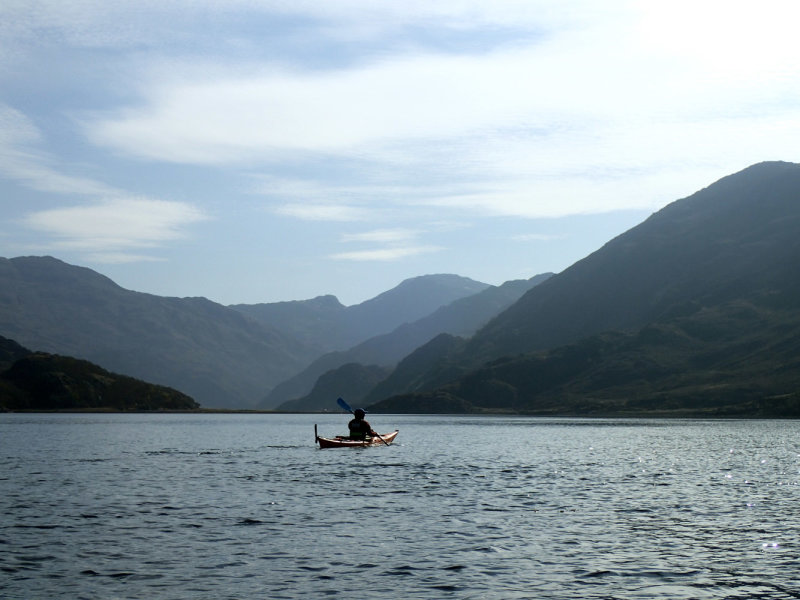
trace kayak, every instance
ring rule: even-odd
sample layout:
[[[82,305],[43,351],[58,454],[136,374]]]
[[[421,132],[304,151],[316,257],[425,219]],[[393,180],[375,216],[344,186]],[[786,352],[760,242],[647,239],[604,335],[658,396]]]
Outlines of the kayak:
[[[380,446],[384,445],[384,441],[377,437],[375,437],[365,440],[354,440],[344,436],[337,436],[333,438],[327,438],[316,435],[316,427],[315,429],[315,436],[316,440],[319,444],[320,448],[332,448],[355,447]],[[380,435],[387,444],[391,444],[398,434],[400,430],[396,430],[390,433]]]

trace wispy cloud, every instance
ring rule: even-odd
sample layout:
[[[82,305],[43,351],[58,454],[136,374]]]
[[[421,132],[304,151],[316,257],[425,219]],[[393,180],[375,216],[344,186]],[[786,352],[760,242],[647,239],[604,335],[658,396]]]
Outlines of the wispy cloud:
[[[380,248],[343,252],[333,254],[329,257],[336,260],[359,261],[393,261],[412,256],[422,254],[440,251],[442,248],[438,246],[399,246],[395,247]]]
[[[302,203],[291,203],[279,206],[274,209],[276,213],[281,215],[309,221],[324,221],[343,222],[358,221],[367,219],[367,212],[364,208],[345,205]]]
[[[380,229],[366,232],[345,234],[341,237],[343,242],[364,242],[395,243],[404,242],[416,238],[419,232],[418,230],[414,230],[398,228],[396,229]]]
[[[547,127],[552,120],[565,119],[572,114],[569,99],[572,92],[588,91],[580,84],[550,88],[546,83],[558,65],[536,45],[477,56],[418,53],[398,56],[370,64],[319,72],[307,72],[252,68],[248,72],[193,81],[171,78],[156,82],[144,91],[145,102],[112,114],[101,114],[86,122],[87,133],[94,142],[133,155],[157,160],[204,164],[260,160],[273,162],[285,152],[354,153],[378,151],[380,146],[411,140],[435,140],[511,127]],[[577,75],[589,75],[589,67],[582,67]],[[221,71],[213,64],[206,70]]]
[[[694,64],[661,34],[647,46],[651,21],[671,12],[646,9],[634,28],[635,11],[619,24],[612,20],[619,12],[609,11],[593,23],[557,31],[545,40],[536,39],[478,54],[459,54],[420,50],[395,52],[367,63],[314,71],[270,65],[244,64],[232,69],[222,64],[192,65],[183,78],[155,70],[142,92],[142,102],[119,111],[95,116],[86,122],[87,132],[96,143],[133,155],[167,161],[195,163],[223,163],[231,161],[271,160],[284,151],[343,152],[375,151],[381,146],[409,140],[438,140],[510,130],[550,130],[554,123],[570,123],[591,135],[599,122],[642,127],[644,120],[687,120],[708,106],[724,111],[720,96],[729,95],[729,104],[762,97],[758,91],[746,86],[732,72],[725,82],[718,80],[715,62]],[[735,17],[745,18],[738,9],[725,8],[730,36],[724,36],[725,48],[705,53],[714,57],[738,47],[734,40],[738,35]],[[771,63],[774,57],[755,44],[747,44],[748,51]],[[651,75],[654,57],[661,60],[660,76]],[[504,11],[481,11],[470,5],[483,19]],[[706,26],[711,19],[707,10],[698,12]],[[785,69],[798,70],[790,60],[780,60]],[[348,3],[335,4],[346,12]]]
[[[95,257],[104,256],[115,262],[137,258],[124,251],[137,248],[151,248],[185,237],[183,228],[187,225],[208,218],[200,211],[187,203],[139,198],[116,199],[41,211],[29,214],[24,220],[25,226],[51,236],[53,247],[86,252]]]
[[[341,241],[346,244],[356,243],[373,245],[372,247],[358,250],[346,251],[333,254],[329,257],[336,260],[359,261],[394,261],[413,256],[441,251],[443,246],[418,243],[418,239],[426,232],[421,229],[397,228],[389,228],[387,229],[378,229],[362,232],[342,234]]]
[[[47,236],[39,245],[46,248],[82,252],[88,259],[100,262],[130,262],[155,259],[141,254],[131,253],[130,249],[153,248],[185,237],[185,226],[209,218],[201,210],[187,203],[137,197],[95,179],[67,174],[60,169],[67,167],[39,148],[44,142],[42,134],[31,120],[20,112],[7,106],[0,105],[0,173],[30,189],[72,197],[84,197],[83,204],[72,200],[70,206],[30,212],[19,221],[17,225]]]
[[[351,182],[363,177],[359,170],[404,172],[408,180],[391,183],[413,187],[412,174],[419,174],[413,202],[489,214],[541,217],[649,207],[706,180],[707,173],[673,183],[661,175],[690,151],[693,164],[718,161],[721,155],[743,167],[755,158],[793,147],[789,139],[800,132],[796,103],[788,100],[799,90],[800,62],[793,34],[783,24],[739,35],[753,12],[742,5],[710,1],[716,10],[696,9],[684,2],[676,9],[664,3],[611,3],[601,10],[586,2],[573,9],[553,2],[500,2],[489,7],[477,2],[414,3],[406,9],[380,2],[299,3],[290,7],[267,3],[265,11],[291,11],[334,29],[360,10],[357,26],[382,31],[393,21],[441,29],[500,26],[538,32],[471,53],[446,51],[423,44],[394,47],[354,62],[313,69],[282,62],[194,62],[176,75],[158,65],[142,73],[139,101],[118,109],[85,116],[83,123],[88,138],[98,145],[141,159],[192,164],[282,167],[289,162],[307,167],[332,158],[350,169]],[[636,167],[643,175],[630,186],[612,180],[588,181],[564,176],[576,163],[597,171]],[[300,218],[346,221],[356,218],[355,213],[318,203],[307,208],[291,202],[278,212]],[[781,148],[759,148],[744,143],[759,126],[777,128],[778,121],[789,126]],[[800,11],[787,2],[768,1],[757,22],[790,22]],[[720,66],[728,51],[741,55],[743,46],[754,60]],[[684,52],[672,31],[686,33],[697,48],[691,55]],[[771,85],[752,86],[753,62],[771,66],[757,77]],[[700,35],[710,24],[716,33],[713,44]],[[658,199],[635,192],[652,183]],[[448,181],[450,188],[427,193],[434,182]]]
[[[327,38],[349,42],[384,41],[397,32],[407,32],[409,28],[463,31],[472,32],[478,26],[501,30],[515,30],[536,26],[539,31],[589,17],[598,12],[596,3],[589,0],[575,0],[567,4],[540,0],[499,0],[488,3],[482,0],[407,0],[403,2],[387,2],[383,0],[295,0],[288,2],[281,0],[226,0],[174,0],[163,2],[120,0],[110,3],[103,0],[83,0],[78,3],[65,3],[59,0],[38,0],[34,3],[10,0],[0,4],[0,38],[19,41],[41,38],[43,33],[51,34],[38,44],[56,43],[89,48],[161,47],[190,42],[196,45],[244,44],[245,40],[236,31],[244,18],[250,23],[272,21],[271,35],[280,34],[273,22],[286,17],[303,24],[301,31],[308,31],[309,38]],[[215,36],[208,36],[207,26],[215,25]],[[608,13],[614,8],[608,3],[603,5],[602,12]],[[290,37],[297,37],[300,31],[290,28]]]
[[[0,173],[34,190],[62,194],[74,194],[95,196],[116,193],[112,187],[90,178],[65,174],[59,170],[56,159],[40,149],[43,139],[40,131],[25,114],[9,106],[0,104]]]

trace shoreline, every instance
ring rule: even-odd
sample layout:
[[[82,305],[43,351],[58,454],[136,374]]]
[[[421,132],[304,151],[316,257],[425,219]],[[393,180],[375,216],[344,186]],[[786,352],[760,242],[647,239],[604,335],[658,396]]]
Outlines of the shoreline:
[[[458,417],[532,417],[562,419],[621,419],[642,420],[646,419],[703,420],[798,420],[800,417],[791,415],[748,414],[716,414],[712,412],[686,411],[618,412],[584,414],[566,413],[491,411],[479,411],[481,412],[440,413],[436,412],[426,413],[383,413],[371,412],[372,415],[426,416],[437,417],[445,416]],[[43,410],[39,409],[7,410],[0,411],[0,414],[181,414],[223,414],[284,415],[337,415],[341,413],[329,411],[286,411],[259,409],[234,409],[218,408],[147,410],[122,410],[111,408],[85,408],[81,409],[61,409]]]

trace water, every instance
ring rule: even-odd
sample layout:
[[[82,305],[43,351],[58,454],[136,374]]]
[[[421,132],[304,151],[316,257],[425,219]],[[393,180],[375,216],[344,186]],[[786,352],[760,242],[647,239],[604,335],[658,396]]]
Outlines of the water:
[[[314,447],[313,424],[318,422],[321,435],[343,431],[346,415],[0,415],[0,420],[0,596],[5,599],[246,599],[384,597],[481,599],[800,598],[800,444],[799,421],[657,421],[398,416],[374,415],[370,420],[379,431],[401,430],[393,447],[320,450]]]

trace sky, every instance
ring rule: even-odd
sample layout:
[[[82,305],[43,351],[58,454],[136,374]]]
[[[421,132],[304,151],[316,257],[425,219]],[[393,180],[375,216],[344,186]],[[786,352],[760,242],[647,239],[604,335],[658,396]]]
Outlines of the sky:
[[[800,3],[795,0],[491,0],[291,0],[3,0],[0,13],[0,256],[49,255],[102,273],[127,289],[166,296],[202,296],[224,304],[272,302],[335,294],[346,306],[362,302],[413,276],[451,272],[490,284],[562,270],[670,203],[750,165],[767,160],[800,161]]]

